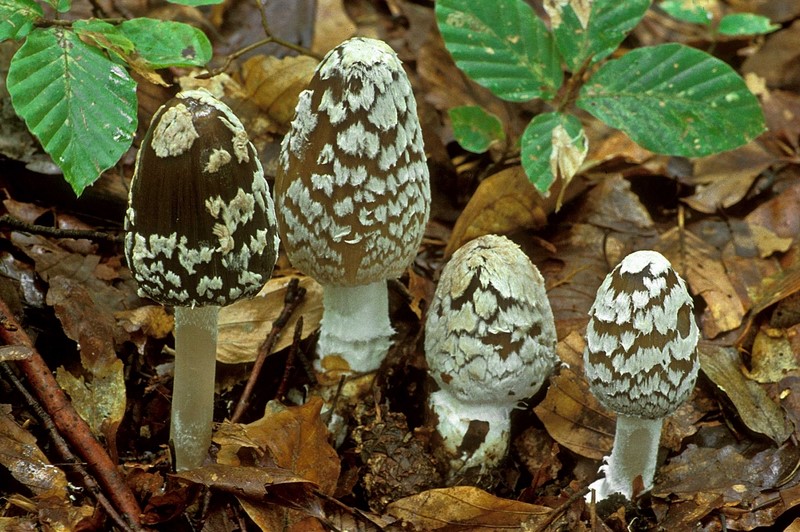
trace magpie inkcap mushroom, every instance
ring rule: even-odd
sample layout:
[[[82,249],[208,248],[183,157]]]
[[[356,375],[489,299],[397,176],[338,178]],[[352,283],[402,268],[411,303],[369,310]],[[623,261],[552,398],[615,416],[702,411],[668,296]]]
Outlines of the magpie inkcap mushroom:
[[[592,484],[599,501],[614,493],[621,493],[631,499],[636,478],[641,476],[645,492],[652,487],[663,419],[684,402],[693,390],[699,367],[696,347],[700,334],[693,313],[693,302],[684,282],[664,256],[657,252],[645,250],[631,253],[607,276],[601,285],[589,313],[584,360],[585,372],[591,391],[602,405],[618,414],[614,446],[602,469],[606,476]]]
[[[505,237],[487,234],[470,242],[457,250],[444,268],[427,316],[425,331],[425,351],[430,374],[439,388],[428,399],[445,454],[449,459],[450,478],[477,466],[484,470],[497,465],[506,456],[510,435],[510,413],[523,400],[535,394],[552,371],[557,361],[555,323],[541,274],[517,245]],[[471,443],[466,440],[471,427],[480,437]],[[484,430],[475,430],[481,424]]]
[[[171,432],[179,470],[201,466],[210,442],[212,421],[218,309],[243,297],[254,295],[270,277],[277,256],[278,238],[273,204],[258,156],[242,124],[229,107],[203,89],[181,92],[162,106],[155,114],[140,147],[131,184],[125,222],[125,255],[141,295],[175,308],[176,359]]]
[[[288,258],[294,266],[317,280],[323,287],[324,312],[317,349],[320,357],[317,368],[323,371],[340,370],[344,373],[366,373],[378,369],[388,350],[393,330],[389,321],[387,279],[398,278],[415,258],[428,219],[430,199],[429,176],[416,104],[409,80],[396,53],[382,41],[359,37],[348,40],[330,51],[319,65],[307,89],[301,93],[291,129],[283,141],[275,187],[278,224]]]

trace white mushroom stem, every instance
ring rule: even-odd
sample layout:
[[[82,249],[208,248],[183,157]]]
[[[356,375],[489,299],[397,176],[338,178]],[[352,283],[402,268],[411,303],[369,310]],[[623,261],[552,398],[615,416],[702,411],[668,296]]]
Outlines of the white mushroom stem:
[[[464,403],[446,390],[442,389],[430,394],[429,405],[437,419],[436,428],[443,440],[443,446],[449,456],[456,457],[450,461],[450,478],[456,477],[459,472],[479,465],[482,471],[493,468],[499,464],[505,456],[510,442],[510,414],[517,403],[506,403],[500,404],[489,401],[479,404]],[[459,449],[462,445],[472,421],[480,421],[488,423],[488,430],[481,445],[467,453]],[[469,442],[464,446],[469,447]]]
[[[599,469],[605,473],[605,478],[599,479],[589,486],[596,491],[595,497],[598,502],[615,493],[620,493],[630,500],[633,495],[633,488],[636,477],[641,476],[645,492],[649,491],[653,484],[663,418],[655,419],[644,419],[622,415],[618,415],[617,419],[614,444],[610,457],[606,457],[606,464]],[[591,500],[591,490],[586,499]]]
[[[330,369],[341,369],[335,364],[331,367],[324,358],[331,356],[339,356],[346,362],[353,373],[364,373],[378,370],[388,351],[393,330],[389,318],[388,292],[386,280],[370,284],[352,287],[323,286],[323,301],[324,309],[317,349],[320,356],[317,369],[323,371]]]
[[[184,470],[197,468],[203,465],[211,442],[216,362],[216,354],[219,307],[215,306],[194,307],[175,307],[175,326],[174,330],[176,354],[174,375],[170,438],[174,445],[176,470]]]

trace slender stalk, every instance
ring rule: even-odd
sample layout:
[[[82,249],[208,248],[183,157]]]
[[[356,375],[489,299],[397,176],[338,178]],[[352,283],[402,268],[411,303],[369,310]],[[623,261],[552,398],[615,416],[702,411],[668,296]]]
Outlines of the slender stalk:
[[[607,464],[601,467],[601,471],[605,472],[605,477],[593,483],[590,487],[596,490],[596,500],[602,500],[614,493],[621,493],[631,500],[633,493],[633,488],[636,477],[641,476],[645,492],[652,488],[656,464],[663,419],[642,419],[618,414],[617,420],[614,445],[611,455],[607,459]]]
[[[381,281],[372,284],[354,287],[323,286],[323,301],[324,309],[318,346],[319,360],[317,370],[325,370],[330,362],[324,359],[336,355],[348,363],[351,372],[364,373],[378,370],[390,346],[390,338],[394,332],[389,319],[388,292],[386,281]]]
[[[194,469],[203,465],[211,442],[216,361],[217,331],[219,307],[215,306],[194,307],[175,307],[175,343],[176,349],[170,435],[175,451],[176,470]]]

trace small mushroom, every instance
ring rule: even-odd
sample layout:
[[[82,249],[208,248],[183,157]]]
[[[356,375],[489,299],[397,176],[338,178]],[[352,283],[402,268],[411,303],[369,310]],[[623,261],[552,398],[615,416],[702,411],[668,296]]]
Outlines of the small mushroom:
[[[301,93],[291,129],[283,141],[275,187],[278,227],[289,259],[294,266],[314,278],[323,286],[324,311],[317,350],[320,356],[318,370],[364,373],[376,370],[387,353],[393,331],[389,318],[387,280],[399,277],[415,257],[428,219],[430,198],[428,170],[413,91],[400,61],[389,45],[375,39],[353,38],[332,49],[320,63],[307,89]]]
[[[137,157],[126,216],[125,254],[141,295],[175,308],[175,363],[171,429],[178,470],[200,467],[205,459],[211,438],[217,334],[218,307],[257,293],[270,276],[276,259],[278,243],[273,204],[257,153],[240,121],[226,105],[204,90],[192,90],[180,93],[161,107],[154,115]]]
[[[635,480],[640,477],[645,491],[652,488],[663,418],[673,412],[692,392],[699,369],[696,346],[700,334],[693,315],[693,302],[684,283],[664,256],[654,251],[637,251],[627,256],[605,279],[598,290],[595,301],[589,312],[590,318],[587,328],[587,346],[584,353],[585,372],[591,391],[603,406],[617,413],[614,447],[601,470],[606,475],[592,484],[597,500],[602,500],[619,492],[629,499],[633,496]]]
[[[555,349],[557,339],[553,316],[541,274],[516,244],[502,236],[488,235],[474,240],[457,250],[443,270],[427,318],[425,332],[425,351],[430,374],[439,388],[429,396],[429,403],[449,466],[451,479],[478,465],[482,471],[497,465],[506,455],[510,438],[510,412],[523,400],[535,394],[552,371],[557,360]]]

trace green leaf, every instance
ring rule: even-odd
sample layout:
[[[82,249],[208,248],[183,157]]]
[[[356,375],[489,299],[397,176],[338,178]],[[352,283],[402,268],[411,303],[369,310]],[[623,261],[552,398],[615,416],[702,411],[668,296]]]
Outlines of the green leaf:
[[[167,0],[171,3],[195,7],[200,6],[219,4],[225,0]]]
[[[698,157],[732,149],[745,144],[765,130],[763,114],[757,99],[747,88],[744,82],[729,65],[702,51],[679,44],[673,43],[636,49],[602,66],[581,89],[577,105],[611,126],[622,130],[641,146],[658,153],[691,157]]]
[[[174,66],[203,66],[211,59],[212,47],[206,35],[200,30],[184,23],[159,20],[147,18],[135,18],[124,22],[119,26],[123,34],[134,43],[136,50],[144,61],[152,68],[156,69]]]
[[[585,158],[588,150],[588,144],[580,121],[575,116],[559,113],[545,113],[536,116],[527,127],[521,139],[521,162],[527,176],[542,195],[547,196],[556,178],[561,177],[567,183],[574,177]]]
[[[31,30],[36,20],[43,16],[43,12],[40,6],[31,0],[0,0],[0,42],[9,39],[20,39],[26,36]]]
[[[505,133],[503,129],[501,120],[495,115],[478,106],[463,106],[451,108],[448,112],[456,139],[463,148],[474,153],[485,153],[493,143],[505,141]]]
[[[737,13],[724,16],[719,23],[718,30],[720,34],[731,36],[757,35],[770,33],[780,28],[780,25],[771,23],[770,18],[748,13]]]
[[[712,20],[712,13],[706,9],[695,0],[665,0],[659,4],[659,7],[672,17],[678,20],[694,24],[710,25]]]
[[[82,42],[74,32],[63,28],[50,29],[32,32],[12,59],[7,76],[7,86],[15,110],[64,173],[65,178],[78,195],[97,179],[102,171],[115,164],[130,146],[137,126],[137,114],[136,85],[124,68],[112,62],[99,50]]]
[[[563,75],[553,39],[543,22],[523,0],[500,0],[486,1],[464,0],[438,0],[435,9],[438,25],[446,46],[459,68],[475,81],[503,99],[517,102],[540,98],[552,98],[561,84]]]
[[[70,10],[71,6],[71,0],[44,0],[60,13],[64,13]]]
[[[599,61],[612,53],[643,17],[650,5],[650,0],[595,0],[589,13],[576,14],[573,3],[566,4],[545,2],[545,8],[551,20],[551,24],[557,46],[571,72],[578,70],[585,61],[590,58],[592,63]]]
[[[122,57],[124,57],[134,52],[134,43],[122,33],[118,26],[113,25],[103,21],[95,20],[78,20],[73,23],[73,30],[85,40],[89,40],[97,46],[117,54]]]

